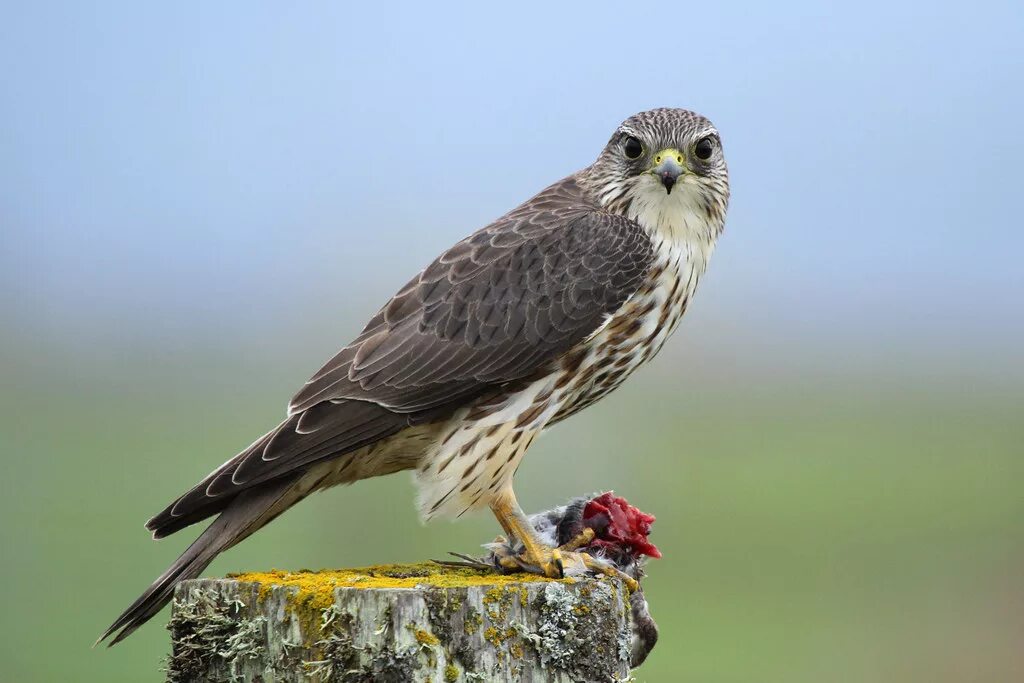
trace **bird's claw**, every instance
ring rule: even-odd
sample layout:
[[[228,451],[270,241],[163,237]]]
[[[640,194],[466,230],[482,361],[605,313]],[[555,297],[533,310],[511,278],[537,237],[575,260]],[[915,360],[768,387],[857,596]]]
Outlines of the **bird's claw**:
[[[593,539],[594,531],[586,528],[583,532],[569,542],[556,548],[543,548],[534,553],[524,550],[517,552],[507,544],[496,544],[491,547],[495,567],[506,574],[521,571],[557,579],[589,573],[602,574],[620,579],[634,593],[640,586],[635,579],[607,562],[575,549],[586,545]]]

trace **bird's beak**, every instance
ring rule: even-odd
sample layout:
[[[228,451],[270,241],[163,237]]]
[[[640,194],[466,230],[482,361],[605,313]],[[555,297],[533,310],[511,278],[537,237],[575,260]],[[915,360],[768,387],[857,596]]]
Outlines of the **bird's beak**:
[[[685,171],[683,154],[678,150],[674,148],[666,148],[659,152],[654,157],[651,172],[656,175],[665,188],[668,194],[670,194],[674,185],[681,174]]]

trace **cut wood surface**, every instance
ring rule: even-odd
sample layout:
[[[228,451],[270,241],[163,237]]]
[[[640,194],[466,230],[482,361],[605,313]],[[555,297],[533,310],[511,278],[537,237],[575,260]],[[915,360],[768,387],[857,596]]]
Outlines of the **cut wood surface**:
[[[619,580],[603,576],[555,580],[523,574],[505,576],[490,572],[428,563],[345,570],[251,573],[220,579],[201,579],[182,582],[175,593],[170,624],[172,650],[168,666],[169,682],[199,681],[408,682],[512,681],[525,683],[628,680],[633,623],[628,590]]]

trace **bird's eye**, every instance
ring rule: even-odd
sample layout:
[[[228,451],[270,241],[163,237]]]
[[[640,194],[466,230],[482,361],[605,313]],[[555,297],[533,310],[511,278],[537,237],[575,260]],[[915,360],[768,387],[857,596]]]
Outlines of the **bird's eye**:
[[[638,159],[643,153],[643,145],[638,139],[632,136],[626,138],[623,149],[625,156],[630,159]]]
[[[694,153],[697,158],[702,161],[708,161],[711,157],[714,151],[714,143],[711,136],[707,136],[697,142],[694,148]]]

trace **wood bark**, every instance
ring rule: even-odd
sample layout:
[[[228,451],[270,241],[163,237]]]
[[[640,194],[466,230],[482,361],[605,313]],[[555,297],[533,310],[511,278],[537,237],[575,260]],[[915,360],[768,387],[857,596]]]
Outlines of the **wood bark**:
[[[280,572],[223,579],[202,579],[183,582],[176,588],[171,617],[172,650],[168,665],[168,680],[177,683],[185,681],[451,683],[476,681],[557,682],[628,681],[632,619],[628,590],[620,581],[606,577],[555,581],[531,576],[501,576],[461,569],[452,570],[434,565],[406,565],[339,572]]]

